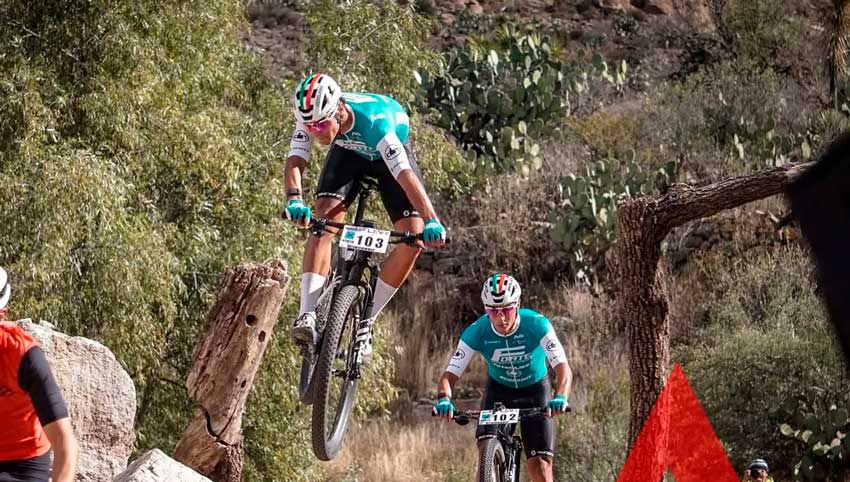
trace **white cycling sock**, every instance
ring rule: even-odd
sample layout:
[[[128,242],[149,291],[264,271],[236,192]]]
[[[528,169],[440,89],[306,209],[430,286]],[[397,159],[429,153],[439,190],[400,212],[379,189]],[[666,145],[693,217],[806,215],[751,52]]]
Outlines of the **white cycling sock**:
[[[316,273],[311,273],[307,272],[302,274],[301,279],[301,292],[299,316],[307,312],[315,312],[319,297],[321,296],[322,290],[327,277]]]
[[[377,316],[385,307],[398,290],[398,287],[394,287],[386,283],[379,277],[376,283],[375,292],[373,302],[373,307],[369,317],[374,320]]]

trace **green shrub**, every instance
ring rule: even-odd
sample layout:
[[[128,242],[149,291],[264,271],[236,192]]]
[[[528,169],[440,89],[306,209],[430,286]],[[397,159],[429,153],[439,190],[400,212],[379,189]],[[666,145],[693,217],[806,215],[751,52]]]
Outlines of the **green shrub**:
[[[558,424],[556,455],[554,464],[555,480],[567,480],[579,482],[599,482],[616,480],[625,459],[628,449],[629,407],[629,379],[628,370],[624,364],[613,363],[602,367],[596,367],[583,386],[588,398],[584,406],[560,418]]]
[[[307,52],[309,71],[326,71],[338,81],[342,89],[348,92],[367,91],[390,95],[405,105],[412,100],[418,88],[414,82],[413,73],[414,69],[434,69],[438,58],[435,52],[421,47],[427,43],[431,22],[428,18],[417,14],[413,6],[402,6],[397,2],[358,0],[342,2],[334,0],[321,0],[313,3],[307,13],[307,21],[311,31]]]
[[[171,449],[190,420],[192,405],[183,387],[194,346],[224,269],[246,260],[261,261],[276,255],[289,260],[293,278],[281,319],[289,321],[297,309],[301,233],[279,220],[282,202],[279,178],[287,142],[282,127],[294,125],[288,104],[266,76],[260,60],[249,55],[237,36],[245,27],[242,6],[234,2],[87,1],[25,2],[0,2],[0,179],[4,187],[0,192],[0,263],[9,270],[17,287],[11,315],[47,319],[69,334],[89,336],[109,346],[136,383],[138,398],[136,450]],[[306,438],[309,410],[294,399],[299,356],[280,333],[270,343],[244,415],[246,480],[314,480],[317,476]],[[381,362],[374,368],[389,371],[370,378],[376,390],[361,392],[364,411],[387,402],[392,367]]]
[[[787,67],[795,49],[803,40],[804,26],[799,17],[791,15],[787,3],[782,0],[732,0],[720,14],[718,19],[720,23],[719,30],[726,41],[740,58],[753,61],[763,66]]]
[[[699,177],[713,177],[750,173],[785,163],[794,153],[798,152],[804,140],[798,134],[805,131],[806,105],[794,103],[795,87],[771,70],[759,67],[750,62],[739,60],[718,63],[702,70],[660,94],[657,105],[643,121],[643,137],[648,142],[663,146],[672,158],[682,159],[683,170]]]
[[[483,177],[475,173],[474,165],[466,160],[458,149],[447,137],[444,131],[427,123],[427,119],[421,115],[413,115],[411,119],[411,134],[415,143],[414,149],[429,193],[438,193],[450,199],[462,195],[469,194],[484,181]]]
[[[708,305],[707,325],[689,346],[674,349],[674,358],[680,360],[716,432],[725,445],[735,466],[740,466],[756,456],[768,459],[781,472],[788,472],[801,455],[795,444],[780,436],[779,424],[789,421],[778,409],[788,400],[815,396],[824,403],[846,403],[848,397],[843,362],[831,329],[813,289],[806,257],[799,248],[787,248],[777,252],[755,256],[745,265],[733,270],[718,283],[718,297]]]
[[[721,274],[717,281],[715,294],[716,300],[707,305],[707,319],[703,334],[709,340],[722,338],[726,333],[749,328],[765,330],[776,328],[786,328],[794,332],[804,332],[809,329],[822,328],[825,317],[820,301],[814,292],[813,272],[805,253],[799,248],[794,246],[760,253],[743,266],[730,267],[730,271]]]
[[[785,420],[774,412],[787,398],[802,397],[811,390],[833,400],[846,397],[846,386],[843,380],[842,363],[829,326],[803,333],[789,333],[788,328],[772,329],[766,332],[750,329],[744,329],[730,334],[713,346],[703,345],[692,350],[683,365],[716,432],[725,445],[735,465],[739,466],[756,457],[761,457],[776,461],[775,468],[786,472],[799,458],[799,453],[794,445],[781,438],[778,428]]]
[[[566,126],[577,135],[586,146],[591,150],[592,154],[599,156],[615,156],[640,150],[643,146],[639,134],[639,120],[636,116],[625,114],[621,115],[603,111],[584,118],[571,117],[567,119]]]

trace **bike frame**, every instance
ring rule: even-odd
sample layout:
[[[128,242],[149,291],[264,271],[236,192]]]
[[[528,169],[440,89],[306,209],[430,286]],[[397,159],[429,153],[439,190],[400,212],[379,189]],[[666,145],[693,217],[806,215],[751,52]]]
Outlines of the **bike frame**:
[[[355,320],[356,326],[362,320],[367,318],[374,305],[374,294],[376,285],[381,269],[380,264],[374,261],[372,252],[356,250],[353,257],[347,260],[337,242],[332,247],[337,250],[338,256],[330,277],[331,281],[320,297],[319,303],[323,302],[325,296],[331,296],[332,300],[344,286],[353,285],[364,288],[366,298],[361,310]],[[371,195],[377,188],[377,182],[369,178],[360,179],[360,189],[357,195],[355,215],[351,225],[375,228],[374,222],[363,219],[368,200]],[[340,229],[347,223],[338,223],[325,219],[317,219],[312,229],[315,235],[328,233],[326,226]],[[391,236],[406,239],[419,238],[416,233],[391,231]],[[358,363],[351,364],[353,373],[349,373],[347,378],[354,379],[360,379],[360,367]],[[321,347],[321,340],[324,336],[322,332],[315,348]],[[352,351],[352,356],[357,359],[357,345]],[[368,269],[368,277],[364,279],[364,274]]]

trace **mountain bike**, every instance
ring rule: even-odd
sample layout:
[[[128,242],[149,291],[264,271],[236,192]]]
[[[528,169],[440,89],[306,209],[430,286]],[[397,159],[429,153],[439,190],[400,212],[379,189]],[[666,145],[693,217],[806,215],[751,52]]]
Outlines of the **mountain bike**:
[[[320,460],[328,461],[334,458],[341,448],[349,420],[354,407],[358,381],[361,377],[361,359],[359,351],[364,341],[370,336],[371,326],[367,319],[373,305],[374,289],[380,273],[380,265],[374,258],[376,254],[386,253],[389,244],[402,243],[414,244],[422,238],[421,233],[399,232],[376,229],[374,222],[362,219],[368,198],[377,188],[377,180],[363,177],[360,181],[355,217],[351,224],[339,223],[319,218],[310,219],[310,229],[314,235],[336,234],[337,228],[341,234],[333,248],[332,270],[318,302],[316,328],[319,340],[314,347],[302,346],[302,364],[299,383],[299,400],[312,406],[312,445],[314,453]]]
[[[501,403],[495,403],[493,410],[469,411],[456,412],[453,417],[454,421],[460,425],[467,425],[471,419],[477,418],[480,425],[498,425],[497,437],[484,439],[479,451],[479,460],[477,481],[482,482],[519,482],[521,457],[524,446],[521,437],[514,433],[515,425],[523,421],[545,417],[547,413],[547,407],[516,409],[507,408]],[[572,410],[567,406],[567,412]]]

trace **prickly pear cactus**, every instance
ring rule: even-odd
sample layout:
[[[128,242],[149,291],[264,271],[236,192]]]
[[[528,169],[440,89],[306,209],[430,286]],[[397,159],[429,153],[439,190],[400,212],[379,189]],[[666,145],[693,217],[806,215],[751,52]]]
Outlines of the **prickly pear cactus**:
[[[473,159],[492,165],[499,172],[510,172],[522,166],[537,169],[543,164],[540,148],[535,139],[552,129],[554,124],[566,114],[566,84],[561,63],[553,54],[549,40],[534,33],[521,33],[509,27],[503,27],[499,42],[492,48],[487,49],[473,43],[452,49],[445,55],[441,69],[435,76],[424,72],[416,72],[416,78],[422,87],[419,106],[434,108],[440,113],[440,125],[454,136]]]
[[[850,415],[847,409],[832,404],[825,413],[817,414],[806,406],[809,405],[797,399],[790,399],[783,403],[778,412],[790,422],[781,424],[779,428],[783,436],[796,440],[803,448],[803,456],[794,467],[794,481],[837,480],[845,480],[840,477],[850,473],[850,445],[848,445],[847,435],[850,431]]]
[[[560,206],[551,212],[551,237],[570,258],[576,280],[593,285],[604,254],[615,243],[615,215],[617,202],[624,198],[652,194],[656,191],[656,186],[669,183],[675,172],[676,165],[672,163],[655,170],[644,170],[634,159],[622,160],[614,158],[605,158],[587,164],[579,175],[568,175],[560,180]]]

